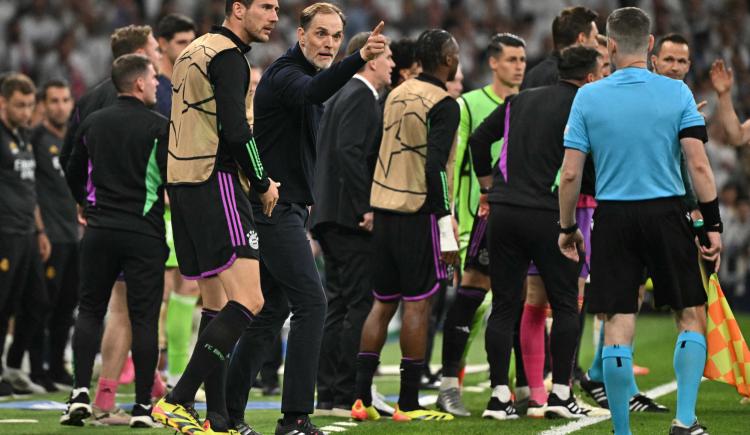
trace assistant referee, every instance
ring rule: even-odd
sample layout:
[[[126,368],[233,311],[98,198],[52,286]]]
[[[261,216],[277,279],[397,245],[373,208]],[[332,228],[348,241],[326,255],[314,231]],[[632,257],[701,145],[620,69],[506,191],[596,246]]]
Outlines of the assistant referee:
[[[718,263],[722,228],[714,179],[703,145],[708,140],[704,120],[698,111],[692,94],[685,83],[648,72],[646,58],[655,41],[649,32],[651,19],[640,9],[629,7],[615,10],[607,19],[608,51],[617,71],[606,79],[583,87],[575,98],[564,134],[565,153],[560,186],[560,249],[569,258],[578,260],[577,248],[583,248],[582,236],[576,225],[575,212],[586,154],[592,153],[596,173],[596,198],[599,204],[594,216],[595,225],[592,236],[591,289],[588,295],[589,312],[606,314],[603,356],[604,378],[616,435],[630,434],[629,419],[630,380],[632,375],[632,341],[638,304],[638,286],[645,266],[653,279],[656,304],[669,306],[675,311],[679,332],[673,359],[678,386],[676,415],[669,434],[708,434],[695,417],[695,404],[706,357],[704,291],[692,232],[681,201],[685,191],[680,172],[681,149],[685,154],[711,245],[700,249],[703,258]]]

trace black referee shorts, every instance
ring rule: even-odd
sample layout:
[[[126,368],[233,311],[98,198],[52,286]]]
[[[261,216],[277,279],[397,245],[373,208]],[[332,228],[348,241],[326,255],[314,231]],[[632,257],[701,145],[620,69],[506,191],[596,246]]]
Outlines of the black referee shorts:
[[[172,219],[172,227],[175,249],[181,274],[187,279],[195,280],[214,276],[231,266],[237,258],[246,258],[259,259],[259,239],[249,200],[241,188],[237,174],[227,172],[217,171],[207,182],[197,185],[168,186]]]
[[[439,290],[441,282],[448,278],[448,271],[441,259],[440,242],[436,216],[431,214],[400,214],[384,212],[375,210],[372,242],[373,258],[373,293],[375,298],[382,302],[417,301],[429,298]]]
[[[669,306],[674,310],[703,305],[706,301],[706,295],[702,284],[699,266],[699,256],[688,216],[680,198],[672,197],[642,201],[600,201],[594,215],[594,224],[592,236],[591,285],[586,294],[588,312],[597,314],[636,313],[638,309],[638,287],[642,283],[644,267],[653,280],[655,303],[657,307]]]

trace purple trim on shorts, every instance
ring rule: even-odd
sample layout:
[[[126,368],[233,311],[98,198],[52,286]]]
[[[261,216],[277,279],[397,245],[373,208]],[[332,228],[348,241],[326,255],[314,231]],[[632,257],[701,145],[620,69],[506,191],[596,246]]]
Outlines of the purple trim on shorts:
[[[360,352],[356,355],[359,356],[367,356],[379,358],[379,353],[369,352]]]
[[[504,132],[503,143],[498,165],[500,171],[503,176],[504,180],[506,183],[508,178],[507,167],[508,141],[509,135],[510,113],[511,105],[509,101],[506,105],[505,117],[504,122]]]
[[[203,308],[201,312],[201,314],[212,318],[216,316],[216,315],[220,312],[215,310],[204,308]]]
[[[237,246],[236,230],[233,225],[232,221],[230,217],[230,208],[228,202],[227,194],[222,176],[222,173],[218,173],[218,179],[223,208],[228,227],[232,245],[233,247]]]
[[[375,298],[381,301],[391,301],[397,299],[401,297],[401,294],[389,295],[381,295],[376,292],[373,290],[372,292]]]
[[[229,187],[229,192],[231,200],[231,205],[236,225],[239,229],[239,241],[241,246],[244,246],[248,244],[237,207],[235,194],[234,187],[234,183],[231,175],[227,173],[228,174],[224,174],[226,178],[226,182]]]
[[[92,177],[93,167],[92,161],[89,158],[87,169],[87,179],[86,184],[87,196],[86,198],[89,204],[96,205],[96,187],[94,186]],[[83,140],[85,145],[85,135]]]
[[[436,276],[438,280],[447,278],[447,269],[443,264],[441,260],[441,252],[439,231],[436,217],[433,213],[431,216],[430,214],[432,237],[433,251],[434,257]]]
[[[483,300],[486,296],[486,292],[481,290],[468,289],[462,288],[464,287],[460,287],[457,291],[458,294],[463,295],[469,298],[476,300]]]
[[[535,275],[540,275],[538,269],[533,262],[530,262],[529,265],[528,272],[527,270],[527,275],[532,275],[537,276]]]
[[[468,254],[469,256],[473,257],[477,256],[481,243],[480,243],[483,238],[486,231],[487,223],[487,218],[475,218],[480,220],[477,224],[477,228],[475,234],[474,232],[474,237],[471,241]]]
[[[432,289],[428,292],[424,294],[416,296],[408,297],[403,297],[402,299],[409,302],[418,301],[426,299],[430,297],[436,293],[439,290],[441,282],[440,284],[439,280]]]
[[[233,253],[227,263],[215,269],[205,272],[201,272],[201,274],[197,276],[190,276],[183,274],[182,275],[183,278],[189,280],[197,280],[212,277],[222,272],[232,266],[237,259],[236,253]]]

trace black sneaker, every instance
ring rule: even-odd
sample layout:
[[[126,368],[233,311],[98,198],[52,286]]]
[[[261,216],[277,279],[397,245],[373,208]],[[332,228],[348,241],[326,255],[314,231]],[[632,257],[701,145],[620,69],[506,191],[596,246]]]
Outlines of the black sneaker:
[[[489,418],[497,420],[503,420],[518,419],[519,416],[514,406],[512,401],[502,402],[497,398],[493,396],[490,399],[487,406],[482,415],[483,418]]]
[[[235,430],[241,435],[260,435],[260,433],[256,431],[249,425],[244,421],[239,421],[241,422],[235,423]]]
[[[32,382],[41,386],[45,389],[47,393],[51,393],[58,392],[59,388],[56,386],[48,372],[44,372],[41,374],[31,374],[30,378]]]
[[[580,386],[583,391],[596,402],[599,407],[609,409],[609,405],[604,383],[591,380],[587,374],[584,374],[580,381]]]
[[[160,428],[164,427],[162,424],[154,420],[151,415],[152,407],[145,405],[136,403],[133,407],[129,424],[130,428]]]
[[[544,416],[547,418],[555,418],[578,419],[585,417],[589,412],[579,407],[575,398],[571,393],[569,398],[565,400],[560,399],[556,394],[550,393],[548,397],[547,406]]]
[[[84,420],[91,416],[92,412],[90,404],[90,398],[87,388],[80,388],[78,389],[74,389],[70,394],[69,400],[67,402],[68,406],[66,410],[60,418],[60,424],[72,426],[84,426]]]
[[[296,419],[296,421],[292,423],[284,425],[282,419],[278,419],[275,435],[326,435],[323,431],[318,428],[312,423],[307,415],[303,415]]]
[[[705,426],[700,425],[697,420],[689,427],[684,426],[676,420],[673,420],[669,431],[669,435],[710,435]]]
[[[8,382],[4,380],[0,380],[0,401],[8,400],[14,398],[13,391],[13,390],[11,386]]]
[[[630,412],[642,412],[665,413],[669,412],[669,408],[656,402],[656,401],[651,398],[640,393],[638,393],[630,399],[629,406]]]

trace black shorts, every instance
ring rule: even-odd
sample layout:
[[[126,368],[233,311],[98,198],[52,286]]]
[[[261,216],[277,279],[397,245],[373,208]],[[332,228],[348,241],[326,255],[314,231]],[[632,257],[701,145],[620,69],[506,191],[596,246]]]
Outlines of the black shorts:
[[[589,312],[610,314],[623,313],[636,313],[638,309],[638,287],[642,283],[644,267],[653,280],[656,307],[668,306],[675,310],[702,305],[706,302],[706,295],[702,284],[699,266],[699,256],[687,214],[679,197],[641,201],[600,201],[594,216],[594,229],[592,234],[591,285],[586,297]]]
[[[448,278],[448,269],[441,259],[439,235],[436,216],[429,214],[412,214],[406,215],[375,211],[372,245],[373,255],[373,293],[375,298],[382,302],[397,301],[401,299],[405,301],[417,301],[431,297],[439,290],[441,282]]]
[[[185,279],[195,280],[214,276],[231,266],[237,258],[246,258],[259,259],[259,240],[249,200],[241,188],[237,174],[218,171],[207,181],[199,185],[168,186],[168,190],[172,215],[172,227],[175,247],[180,271]]]
[[[489,255],[486,238],[488,219],[477,216],[474,220],[469,241],[469,245],[467,251],[464,264],[464,270],[470,269],[475,270],[485,275],[489,275]]]

